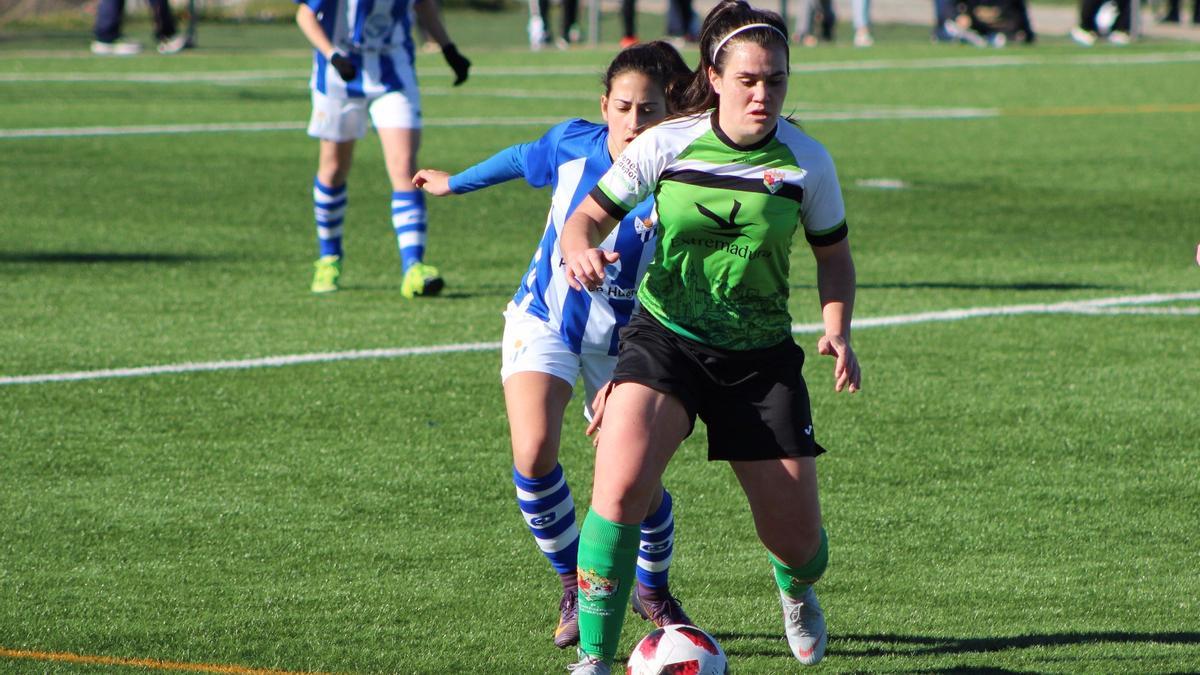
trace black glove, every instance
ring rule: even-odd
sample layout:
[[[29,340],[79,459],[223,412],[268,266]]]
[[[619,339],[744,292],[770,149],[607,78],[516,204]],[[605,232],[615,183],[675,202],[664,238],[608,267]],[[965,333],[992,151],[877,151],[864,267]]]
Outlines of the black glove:
[[[460,85],[467,80],[471,62],[459,53],[456,47],[453,43],[449,43],[442,48],[442,52],[445,59],[456,75],[453,85],[456,86]]]
[[[352,61],[345,55],[340,52],[335,52],[329,60],[342,79],[347,82],[353,81],[357,76],[358,72],[356,67]]]

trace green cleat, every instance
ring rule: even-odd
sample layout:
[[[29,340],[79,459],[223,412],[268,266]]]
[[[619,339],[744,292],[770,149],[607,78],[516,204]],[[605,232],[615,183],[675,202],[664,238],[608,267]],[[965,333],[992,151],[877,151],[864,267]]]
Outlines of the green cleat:
[[[435,267],[421,263],[413,263],[404,275],[400,294],[407,298],[413,298],[419,296],[436,296],[444,286],[444,282]]]
[[[311,287],[312,293],[330,293],[339,290],[338,282],[341,272],[341,257],[330,255],[321,257],[314,263],[315,271]]]

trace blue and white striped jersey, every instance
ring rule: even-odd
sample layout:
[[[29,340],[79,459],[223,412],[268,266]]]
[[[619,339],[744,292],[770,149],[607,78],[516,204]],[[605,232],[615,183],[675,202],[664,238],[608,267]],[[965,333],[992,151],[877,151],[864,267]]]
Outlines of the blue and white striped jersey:
[[[310,85],[311,89],[335,98],[371,97],[405,89],[403,71],[414,69],[414,48],[411,32],[413,19],[412,5],[422,0],[296,0],[297,4],[303,3],[313,10],[325,32],[337,49],[347,55],[358,69],[358,76],[351,82],[344,82],[323,54],[315,51]],[[408,77],[409,82],[415,82],[415,77]]]
[[[646,199],[629,212],[599,246],[620,253],[620,259],[606,271],[606,284],[598,291],[584,292],[571,289],[567,283],[560,243],[561,229],[569,216],[613,163],[607,145],[608,131],[605,125],[574,119],[556,125],[538,140],[513,147],[451,178],[450,186],[455,193],[466,192],[522,175],[532,187],[552,186],[551,206],[543,237],[512,300],[520,309],[546,322],[574,353],[617,353],[618,330],[628,322],[636,306],[636,291],[655,250],[653,197]]]

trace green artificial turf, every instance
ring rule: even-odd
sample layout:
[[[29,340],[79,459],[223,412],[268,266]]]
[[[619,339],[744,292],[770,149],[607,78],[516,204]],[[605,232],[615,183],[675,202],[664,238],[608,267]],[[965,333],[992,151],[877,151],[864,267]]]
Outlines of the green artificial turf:
[[[498,381],[501,314],[540,237],[549,195],[517,182],[459,198],[431,199],[428,257],[448,280],[442,298],[404,301],[388,209],[389,188],[373,135],[359,145],[351,178],[343,291],[320,298],[307,292],[315,250],[310,196],[317,145],[306,136],[308,51],[291,24],[202,25],[201,47],[174,58],[97,59],[86,54],[87,36],[9,28],[0,42],[0,298],[0,377],[363,350],[481,343],[480,350],[245,369],[0,386],[0,650],[296,671],[372,673],[557,673],[573,656],[550,645],[558,585],[514,506],[506,421]],[[854,396],[832,392],[831,361],[815,355],[815,334],[801,333],[818,437],[831,451],[818,462],[832,564],[818,588],[832,631],[823,672],[1176,673],[1200,671],[1200,577],[1195,530],[1200,519],[1200,301],[1188,298],[1097,314],[1021,313],[856,329],[865,389]],[[859,282],[856,319],[1200,291],[1195,170],[1200,137],[1200,52],[1168,41],[1084,52],[1049,38],[1037,47],[990,51],[930,44],[921,28],[881,27],[875,48],[796,50],[787,109],[833,153],[845,195]],[[420,164],[456,172],[571,115],[598,119],[599,77],[614,47],[527,53],[522,12],[449,11],[446,20],[475,70],[460,89],[436,54],[419,56],[425,117]],[[673,588],[695,620],[721,640],[736,674],[798,672],[785,646],[771,574],[737,483],[724,465],[706,463],[702,424],[672,462],[665,479],[677,502]],[[569,412],[561,457],[582,516],[590,493],[591,449],[576,400]],[[52,129],[243,123],[291,124],[282,130],[28,136]],[[793,253],[791,309],[797,324],[820,320],[810,253],[801,243]],[[136,673],[147,667],[39,660],[0,653],[0,673]],[[649,626],[630,614],[620,649],[625,654]]]

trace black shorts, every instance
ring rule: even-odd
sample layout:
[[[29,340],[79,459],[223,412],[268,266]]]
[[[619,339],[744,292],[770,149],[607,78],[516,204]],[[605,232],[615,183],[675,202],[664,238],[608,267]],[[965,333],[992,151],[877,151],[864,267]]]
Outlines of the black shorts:
[[[693,426],[697,415],[708,427],[709,460],[738,461],[817,456],[825,451],[814,439],[809,397],[802,373],[804,353],[790,338],[772,347],[743,351],[725,350],[705,345],[676,334],[644,311],[639,311],[620,332],[619,356],[612,378],[613,383],[635,382],[676,397],[682,402]]]

